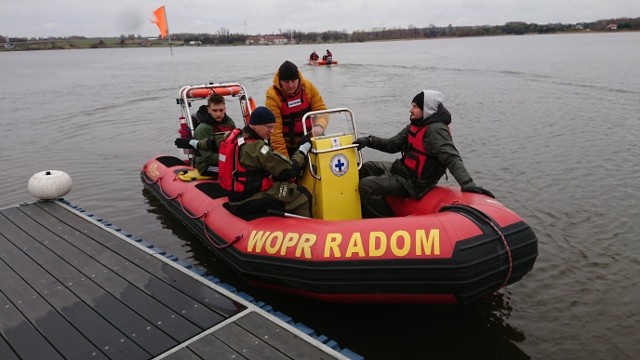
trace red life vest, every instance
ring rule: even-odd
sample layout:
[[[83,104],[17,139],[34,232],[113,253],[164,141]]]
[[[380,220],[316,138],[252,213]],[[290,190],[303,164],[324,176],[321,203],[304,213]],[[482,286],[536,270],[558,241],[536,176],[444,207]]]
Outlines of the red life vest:
[[[424,137],[429,125],[420,127],[420,126],[411,125],[408,134],[408,147],[403,156],[403,164],[409,169],[415,172],[417,176],[421,176],[427,160],[427,152],[424,146]]]
[[[287,98],[280,90],[281,102],[281,112],[283,131],[283,136],[288,150],[293,147],[293,150],[297,149],[297,139],[304,135],[302,120],[304,115],[312,110],[303,87],[301,87],[299,93],[291,98]],[[307,118],[306,123],[306,127],[309,132],[312,126],[311,118]]]
[[[247,171],[241,164],[239,160],[240,148],[243,144],[256,141],[255,139],[247,138],[240,136],[243,133],[241,129],[236,128],[220,143],[218,168],[219,166],[218,181],[223,189],[242,196],[240,198],[246,198],[258,192],[265,191],[270,188],[273,183],[271,176],[266,172],[262,171]]]
[[[217,123],[213,125],[211,125],[214,133],[225,132],[232,130],[232,128],[230,124],[225,124]]]

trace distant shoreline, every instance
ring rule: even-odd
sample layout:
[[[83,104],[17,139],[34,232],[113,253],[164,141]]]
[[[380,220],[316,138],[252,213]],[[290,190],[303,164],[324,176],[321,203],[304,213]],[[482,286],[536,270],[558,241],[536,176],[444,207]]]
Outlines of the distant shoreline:
[[[5,51],[65,50],[76,49],[132,48],[163,47],[181,47],[185,46],[190,47],[210,47],[233,46],[279,46],[277,45],[217,44],[189,45],[186,41],[180,40],[172,40],[170,44],[168,39],[137,39],[124,41],[120,38],[83,38],[81,39],[57,39],[7,43],[6,42],[4,47],[0,46],[0,52]],[[503,34],[458,36],[418,37],[414,38],[410,37],[403,38],[383,39],[373,39],[365,41],[344,41],[322,42],[298,42],[279,45],[280,46],[349,43],[376,42],[392,41],[423,40],[487,37],[506,36],[533,35],[554,35],[577,34],[587,34],[620,33],[639,32],[640,30],[633,29],[617,30],[597,31],[586,29],[586,30],[545,33]]]

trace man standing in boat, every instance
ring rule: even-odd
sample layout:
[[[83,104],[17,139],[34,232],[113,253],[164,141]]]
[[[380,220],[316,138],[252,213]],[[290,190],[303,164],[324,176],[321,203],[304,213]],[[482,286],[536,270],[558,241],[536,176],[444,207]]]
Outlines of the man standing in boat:
[[[303,134],[302,118],[307,113],[311,111],[326,110],[327,108],[321,95],[312,82],[302,76],[296,65],[289,61],[285,61],[274,75],[273,84],[267,91],[265,105],[275,116],[277,125],[270,141],[273,150],[278,152],[287,157],[291,157],[298,147]],[[311,119],[307,120],[306,128],[316,136],[323,134],[329,122],[327,117],[317,117],[313,123]]]
[[[452,116],[442,103],[445,99],[441,92],[426,89],[413,98],[410,110],[410,123],[394,136],[387,139],[371,136],[358,138],[353,144],[358,144],[358,150],[367,147],[388,153],[402,152],[402,157],[393,162],[381,161],[368,161],[364,163],[359,173],[360,180],[359,189],[364,217],[394,217],[394,212],[385,199],[386,195],[393,196],[410,197],[419,199],[435,186],[448,169],[464,191],[483,194],[494,197],[490,191],[476,185],[464,165],[461,156],[453,143],[449,128]]]
[[[246,218],[266,215],[267,210],[274,210],[311,218],[311,196],[305,188],[289,181],[300,175],[305,164],[307,154],[311,148],[310,137],[305,137],[290,159],[275,151],[269,145],[269,139],[276,129],[276,119],[272,112],[265,107],[259,106],[252,112],[249,124],[242,129],[234,129],[226,135],[219,145],[219,173],[218,181],[221,187],[228,192],[230,210],[235,214]],[[180,148],[192,148],[208,150],[218,147],[218,142],[215,136],[208,139],[198,140],[176,139],[176,145]]]
[[[218,133],[224,133],[236,128],[234,121],[226,113],[226,106],[224,97],[214,93],[207,98],[207,105],[200,106],[195,116],[199,123],[194,132],[194,138],[197,140],[207,139]],[[218,172],[218,155],[217,151],[203,150],[199,150],[200,154],[195,157],[195,166],[201,176],[211,176]]]

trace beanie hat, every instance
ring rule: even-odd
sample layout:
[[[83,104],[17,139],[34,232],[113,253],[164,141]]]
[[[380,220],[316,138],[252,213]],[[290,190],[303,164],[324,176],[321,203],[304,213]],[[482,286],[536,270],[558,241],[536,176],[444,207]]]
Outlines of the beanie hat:
[[[287,60],[287,61],[283,62],[278,71],[279,76],[279,80],[292,80],[299,79],[298,67],[293,63]]]
[[[424,105],[424,91],[422,91],[416,95],[411,102],[411,103],[415,103],[418,108],[422,110]]]
[[[251,113],[250,120],[250,125],[262,125],[274,123],[276,122],[275,116],[273,114],[270,110],[263,106],[259,106]]]

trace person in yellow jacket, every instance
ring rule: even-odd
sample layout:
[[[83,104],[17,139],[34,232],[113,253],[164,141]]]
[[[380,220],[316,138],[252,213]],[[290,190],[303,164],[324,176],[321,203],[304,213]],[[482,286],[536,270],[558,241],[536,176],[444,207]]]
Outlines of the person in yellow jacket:
[[[274,115],[276,119],[276,128],[271,137],[270,142],[272,149],[289,158],[297,149],[303,134],[303,128],[302,119],[305,114],[311,111],[327,110],[327,107],[320,93],[310,80],[304,78],[295,64],[287,60],[280,66],[273,79],[273,85],[267,89],[265,105]],[[307,131],[312,132],[314,136],[322,135],[327,127],[329,122],[328,117],[319,116],[305,124]]]

